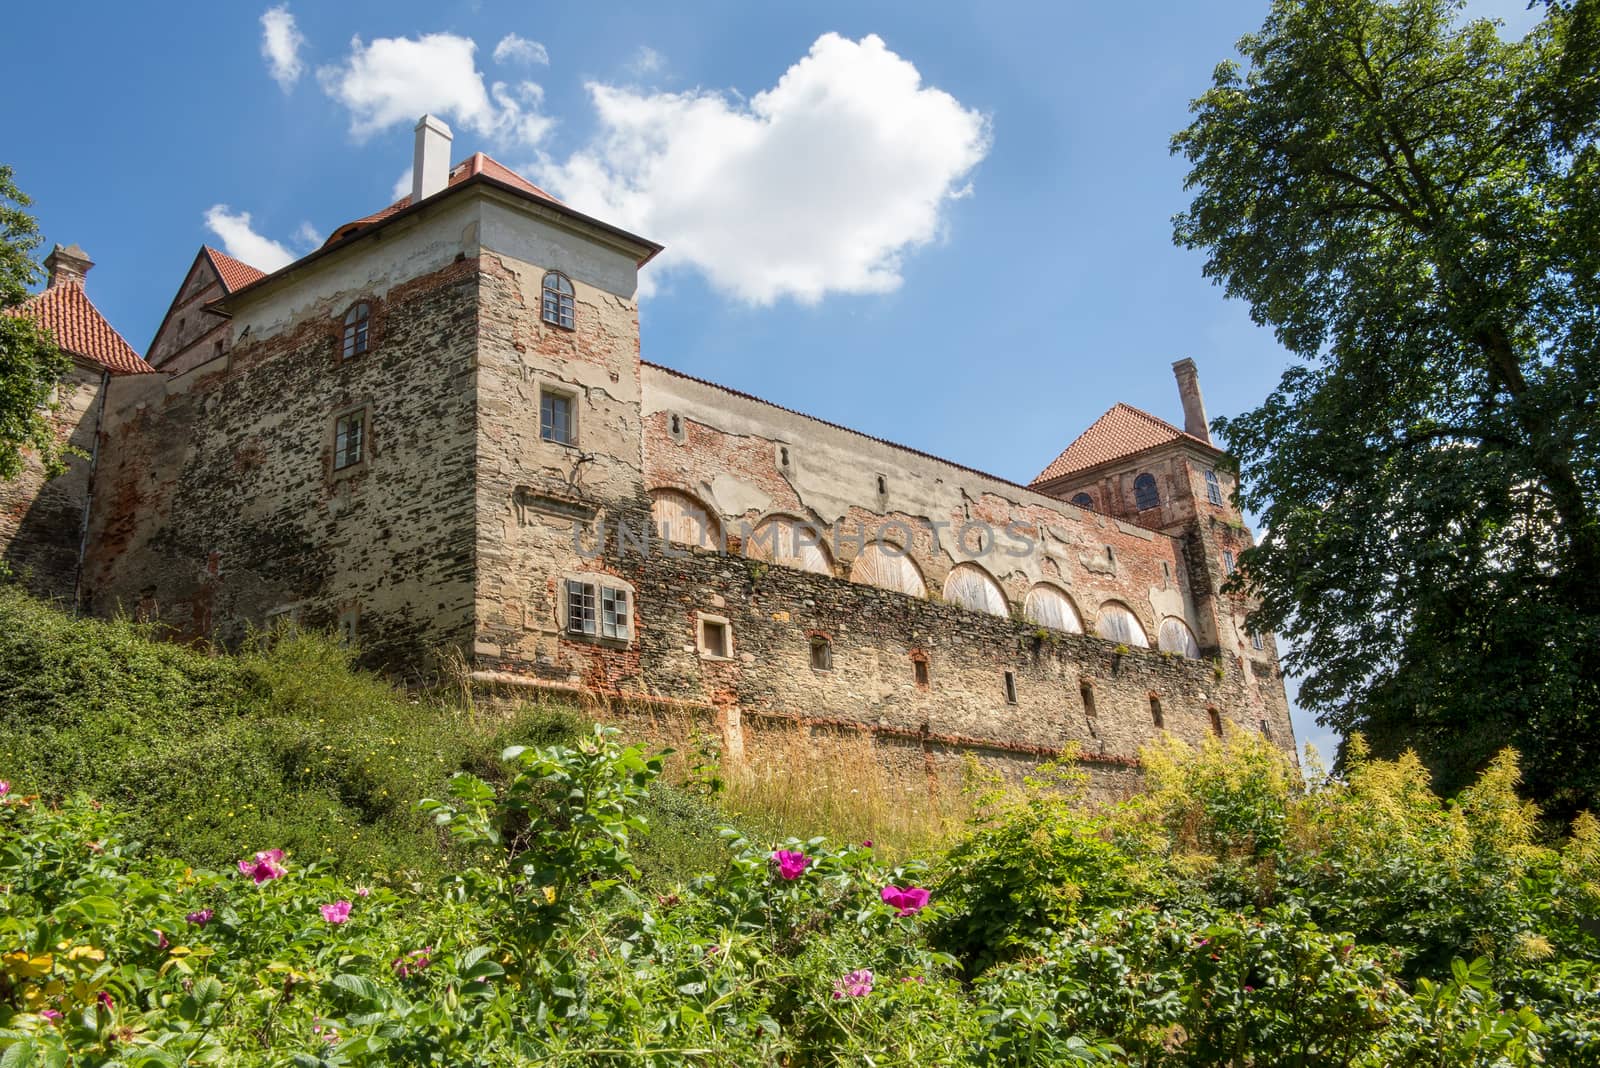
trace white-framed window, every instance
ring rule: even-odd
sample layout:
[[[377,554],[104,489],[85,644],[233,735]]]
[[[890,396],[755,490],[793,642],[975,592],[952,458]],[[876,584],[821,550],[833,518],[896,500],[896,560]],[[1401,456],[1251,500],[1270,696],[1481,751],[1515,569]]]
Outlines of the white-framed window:
[[[566,628],[569,633],[628,642],[631,637],[631,595],[627,589],[598,582],[581,579],[566,579]]]
[[[1232,576],[1237,568],[1235,555],[1232,550],[1222,550],[1222,561],[1226,575]]]
[[[572,394],[556,390],[540,388],[540,436],[542,440],[564,445],[575,445],[577,437],[575,399]]]
[[[358,465],[364,461],[366,454],[366,409],[362,408],[337,416],[334,427],[334,449],[333,470],[338,471]]]
[[[542,285],[541,315],[544,322],[569,330],[575,329],[575,298],[573,284],[565,275],[551,270],[544,275]]]
[[[1224,502],[1220,482],[1214,470],[1207,469],[1205,473],[1208,500],[1212,505],[1222,506]]]
[[[1252,648],[1257,651],[1264,651],[1265,645],[1264,635],[1258,630],[1251,630],[1250,637]]]

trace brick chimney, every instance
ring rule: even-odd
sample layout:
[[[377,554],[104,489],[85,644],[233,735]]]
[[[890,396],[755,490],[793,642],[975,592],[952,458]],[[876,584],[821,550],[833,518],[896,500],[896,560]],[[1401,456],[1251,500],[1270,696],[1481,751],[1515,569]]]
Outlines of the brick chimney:
[[[412,177],[411,204],[416,204],[428,197],[445,189],[449,179],[452,132],[443,121],[426,113],[416,125]]]
[[[1211,443],[1206,413],[1198,379],[1197,367],[1191,358],[1183,358],[1172,365],[1177,382],[1184,415],[1184,429],[1189,434]]]
[[[86,273],[95,265],[78,245],[64,246],[57,244],[43,262],[49,273],[48,287],[53,288],[60,284],[71,284],[84,285]]]

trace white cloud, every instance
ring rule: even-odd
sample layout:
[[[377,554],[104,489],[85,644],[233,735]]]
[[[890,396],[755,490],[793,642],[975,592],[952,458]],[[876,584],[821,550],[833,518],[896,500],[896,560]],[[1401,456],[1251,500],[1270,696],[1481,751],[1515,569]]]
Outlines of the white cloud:
[[[553,122],[540,112],[544,91],[533,82],[486,84],[474,61],[476,46],[472,39],[438,32],[415,38],[379,38],[365,45],[359,36],[352,40],[350,54],[342,64],[322,67],[317,73],[325,92],[352,112],[351,132],[360,139],[397,124],[413,125],[424,112],[443,116],[500,144],[530,147],[540,142]]]
[[[644,93],[592,82],[588,87],[601,127],[591,146],[541,170],[545,184],[574,207],[667,244],[658,269],[697,268],[720,290],[749,303],[766,304],[787,296],[809,304],[831,293],[883,293],[899,287],[904,254],[940,236],[945,202],[968,192],[967,178],[989,149],[988,119],[942,91],[923,86],[917,69],[873,35],[855,42],[831,33],[818,38],[807,55],[747,104],[717,92]]]
[[[641,46],[628,65],[628,69],[637,76],[643,76],[658,72],[665,65],[665,57],[658,51],[648,46]]]
[[[399,176],[393,187],[392,195],[395,200],[408,196],[412,190],[413,182],[413,168],[409,167]]]
[[[216,204],[205,213],[205,225],[220,239],[227,254],[261,270],[270,272],[286,265],[297,258],[286,246],[253,231],[250,212],[232,212],[226,204]]]
[[[298,50],[307,42],[297,28],[295,19],[285,4],[270,9],[261,16],[260,21],[263,30],[261,50],[272,76],[284,91],[290,90],[304,70]]]
[[[548,65],[550,61],[547,49],[542,43],[524,38],[515,33],[510,33],[500,40],[493,51],[494,62],[503,64],[517,62],[538,65]]]
[[[314,249],[320,246],[324,240],[324,235],[308,221],[303,221],[296,231],[295,239],[298,244],[309,249]]]

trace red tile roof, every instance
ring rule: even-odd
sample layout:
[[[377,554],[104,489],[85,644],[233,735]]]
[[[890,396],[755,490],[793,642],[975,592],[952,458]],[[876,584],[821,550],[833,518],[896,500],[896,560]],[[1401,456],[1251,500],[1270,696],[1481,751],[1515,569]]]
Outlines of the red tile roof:
[[[559,204],[559,200],[484,153],[478,152],[465,161],[453,167],[449,174],[448,185],[453,186],[479,174],[510,185],[528,193]],[[412,197],[408,194],[390,205],[372,214],[345,224],[334,230],[325,243],[324,248],[366,227],[384,220],[410,206]]]
[[[1216,452],[1215,446],[1135,407],[1118,402],[1081,434],[1029,484],[1036,487],[1052,480],[1161,445],[1182,439]]]
[[[265,276],[265,272],[207,246],[203,246],[203,252],[209,259],[225,291],[231,293]]]
[[[5,310],[6,314],[29,317],[50,330],[62,350],[108,369],[115,374],[154,373],[153,369],[100,313],[87,296],[80,281],[60,281],[20,305]]]

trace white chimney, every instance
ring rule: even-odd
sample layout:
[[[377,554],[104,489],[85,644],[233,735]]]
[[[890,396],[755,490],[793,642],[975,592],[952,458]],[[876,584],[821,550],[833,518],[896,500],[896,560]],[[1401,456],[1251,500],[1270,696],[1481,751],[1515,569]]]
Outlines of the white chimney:
[[[451,131],[443,121],[434,116],[424,114],[415,127],[415,139],[411,199],[413,205],[428,197],[445,189],[448,183],[450,164]]]

